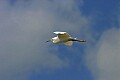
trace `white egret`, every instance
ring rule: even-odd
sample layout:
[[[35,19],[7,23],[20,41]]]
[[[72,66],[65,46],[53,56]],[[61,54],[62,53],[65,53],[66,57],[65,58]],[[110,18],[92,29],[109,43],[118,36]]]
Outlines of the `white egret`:
[[[58,32],[54,32],[52,33],[57,34],[57,37],[54,37],[47,41],[45,42],[50,42],[51,41],[56,44],[58,43],[62,43],[68,46],[71,46],[73,43],[73,41],[82,42],[86,42],[86,40],[77,40],[76,38],[72,38],[67,32],[62,32],[56,31]]]

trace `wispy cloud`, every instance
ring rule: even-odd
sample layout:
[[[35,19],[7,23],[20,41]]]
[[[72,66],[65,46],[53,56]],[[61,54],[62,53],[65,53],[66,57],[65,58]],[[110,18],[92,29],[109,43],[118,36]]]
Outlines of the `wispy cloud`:
[[[94,45],[92,45],[90,44],[86,51],[86,57],[85,55],[86,63],[89,69],[92,73],[95,80],[119,80],[120,78],[120,51],[120,36],[119,38],[120,32],[120,15],[116,13],[115,17],[116,16],[118,16],[114,18],[114,21],[110,21],[112,22],[109,24],[113,24],[106,30],[104,30],[104,33],[103,31],[101,35],[100,33],[100,37],[98,41],[94,43],[96,44]],[[120,9],[117,11],[116,12],[120,13]]]
[[[87,64],[89,68],[92,72],[95,79],[96,80],[119,80],[120,78],[119,74],[120,76],[120,36],[119,38],[120,33],[120,29],[113,28],[111,29],[110,29],[104,32],[101,37],[98,43],[93,47],[88,50],[87,59],[86,57],[87,63]]]
[[[33,71],[47,69],[51,70],[52,69],[57,69],[62,68],[68,65],[68,61],[60,58],[55,54],[57,52],[57,48],[50,48],[48,47],[49,45],[45,43],[46,40],[52,36],[49,34],[56,30],[73,31],[78,31],[83,27],[85,27],[89,22],[87,17],[82,16],[74,0],[24,0],[1,0],[0,3],[0,79],[3,80],[25,80],[27,79],[29,74]],[[52,49],[52,53],[51,50]]]

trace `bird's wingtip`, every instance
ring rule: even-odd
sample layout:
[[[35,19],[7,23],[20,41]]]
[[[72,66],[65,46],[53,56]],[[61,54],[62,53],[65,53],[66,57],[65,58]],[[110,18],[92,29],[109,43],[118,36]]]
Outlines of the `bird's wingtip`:
[[[57,34],[64,34],[68,32],[60,31],[56,31],[52,33]]]

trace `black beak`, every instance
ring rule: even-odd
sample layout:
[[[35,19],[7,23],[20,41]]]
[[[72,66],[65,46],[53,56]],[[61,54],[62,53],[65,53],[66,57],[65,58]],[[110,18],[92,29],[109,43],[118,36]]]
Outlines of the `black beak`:
[[[50,42],[52,40],[49,40],[45,42]]]

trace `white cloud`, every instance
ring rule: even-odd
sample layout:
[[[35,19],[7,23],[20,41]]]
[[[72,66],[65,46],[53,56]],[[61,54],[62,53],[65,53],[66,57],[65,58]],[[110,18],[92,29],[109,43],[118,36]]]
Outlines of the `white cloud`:
[[[51,37],[52,32],[56,30],[73,31],[78,31],[89,23],[87,18],[81,15],[80,11],[79,10],[76,6],[77,6],[74,1],[75,0],[61,0],[63,1],[57,0],[30,0],[27,1],[23,0],[16,0],[16,2],[12,2],[11,5],[9,0],[1,0],[0,3],[0,79],[3,80],[27,80],[28,77],[29,79],[29,74],[33,71],[46,70],[44,69],[51,70],[62,68],[68,65],[68,60],[59,58],[55,53],[57,52],[57,48],[52,47],[48,47],[50,46],[44,42]]]
[[[92,72],[94,77],[95,77],[95,80],[119,80],[120,78],[119,74],[120,76],[120,36],[119,38],[120,33],[120,29],[113,28],[111,29],[110,29],[104,32],[101,37],[99,41],[95,46],[88,50],[90,52],[88,52],[86,60],[87,60],[87,64],[89,68]]]

